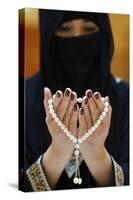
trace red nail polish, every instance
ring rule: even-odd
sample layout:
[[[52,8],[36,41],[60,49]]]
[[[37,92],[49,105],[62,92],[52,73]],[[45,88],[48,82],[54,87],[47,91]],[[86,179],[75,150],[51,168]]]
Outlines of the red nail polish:
[[[90,90],[88,91],[87,92],[87,97],[90,98],[92,97],[92,91]]]
[[[58,91],[57,90],[56,95],[58,98],[61,96],[61,93]]]
[[[94,95],[97,100],[100,99],[100,95],[97,91]]]
[[[65,94],[65,95],[67,98],[70,94],[70,90],[68,89],[66,89]]]
[[[73,101],[75,97],[73,93],[71,93],[70,99]]]
[[[85,100],[85,104],[88,104],[88,98],[86,96]]]
[[[74,111],[77,111],[77,104],[75,104],[74,107]]]

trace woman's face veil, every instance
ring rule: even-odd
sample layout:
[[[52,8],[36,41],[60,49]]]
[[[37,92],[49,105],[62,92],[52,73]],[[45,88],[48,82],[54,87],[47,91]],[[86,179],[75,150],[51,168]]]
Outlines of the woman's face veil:
[[[65,87],[69,87],[76,92],[77,92],[78,96],[83,96],[86,89],[91,89],[94,91],[99,91],[103,96],[108,95],[111,76],[110,71],[110,66],[114,49],[113,45],[113,41],[111,29],[109,19],[107,14],[101,13],[80,12],[76,11],[69,11],[47,10],[42,10],[41,8],[39,12],[40,16],[40,43],[41,51],[40,62],[42,75],[42,79],[45,86],[47,86],[54,92],[59,89],[64,91]],[[68,21],[80,18],[93,21],[98,26],[100,31],[91,35],[68,38],[62,38],[55,36],[55,31],[63,22]]]

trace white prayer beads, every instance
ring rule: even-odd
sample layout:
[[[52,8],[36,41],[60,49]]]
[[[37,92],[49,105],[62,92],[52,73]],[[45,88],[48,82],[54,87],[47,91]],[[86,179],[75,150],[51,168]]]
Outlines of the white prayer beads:
[[[67,128],[60,120],[55,112],[53,104],[55,96],[54,94],[53,97],[53,98],[48,100],[48,104],[49,112],[52,117],[57,125],[61,128],[68,138],[74,143],[75,147],[74,156],[75,154],[76,165],[76,169],[75,176],[73,180],[74,183],[76,184],[80,184],[82,183],[82,179],[80,177],[80,172],[78,176],[77,175],[77,174],[79,171],[77,167],[78,164],[76,163],[79,163],[79,159],[78,159],[80,152],[80,144],[81,144],[88,139],[87,138],[91,136],[101,124],[103,120],[106,116],[107,113],[109,109],[109,104],[106,100],[105,103],[103,98],[104,107],[102,112],[93,126],[89,129],[88,130],[83,136],[77,139]],[[78,98],[77,101],[78,103],[82,103],[82,98]]]

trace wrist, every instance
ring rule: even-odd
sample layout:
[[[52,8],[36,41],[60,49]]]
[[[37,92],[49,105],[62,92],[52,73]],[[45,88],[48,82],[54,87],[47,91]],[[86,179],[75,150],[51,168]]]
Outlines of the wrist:
[[[87,165],[90,172],[94,178],[97,184],[102,186],[111,185],[112,183],[112,171],[113,171],[111,158],[109,154],[106,149],[107,148],[102,148],[104,149],[101,149],[99,154],[96,154],[98,155],[93,157],[95,158],[88,159],[85,161]]]
[[[111,163],[111,161],[110,157],[105,147],[101,147],[97,152],[93,152],[92,154],[88,156],[88,159],[89,165],[95,166],[99,165],[103,165],[105,163],[110,160]]]
[[[43,164],[46,165],[44,166],[49,165],[50,168],[53,169],[51,168],[55,169],[55,167],[57,168],[58,166],[58,170],[60,168],[62,168],[66,165],[63,163],[65,163],[64,159],[65,160],[61,152],[56,148],[55,147],[55,146],[51,144],[46,152],[43,157]]]
[[[49,183],[52,189],[53,188],[56,186],[56,185],[65,167],[65,165],[62,159],[57,153],[58,152],[54,150],[52,146],[50,146],[46,152],[47,153],[44,153],[42,160],[42,164],[44,169]]]

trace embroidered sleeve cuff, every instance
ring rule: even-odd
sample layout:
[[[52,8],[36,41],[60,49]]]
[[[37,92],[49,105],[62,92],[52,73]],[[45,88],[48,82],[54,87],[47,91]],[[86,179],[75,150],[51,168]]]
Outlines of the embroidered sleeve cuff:
[[[124,185],[124,174],[122,169],[120,165],[116,162],[112,156],[111,155],[112,163],[113,163],[114,177],[115,184],[116,186],[120,186]]]
[[[33,189],[33,191],[47,191],[51,190],[51,189],[49,185],[44,171],[42,167],[41,161],[42,157],[42,154],[35,163],[33,163],[31,167],[27,169],[26,173],[27,173],[28,178]]]

